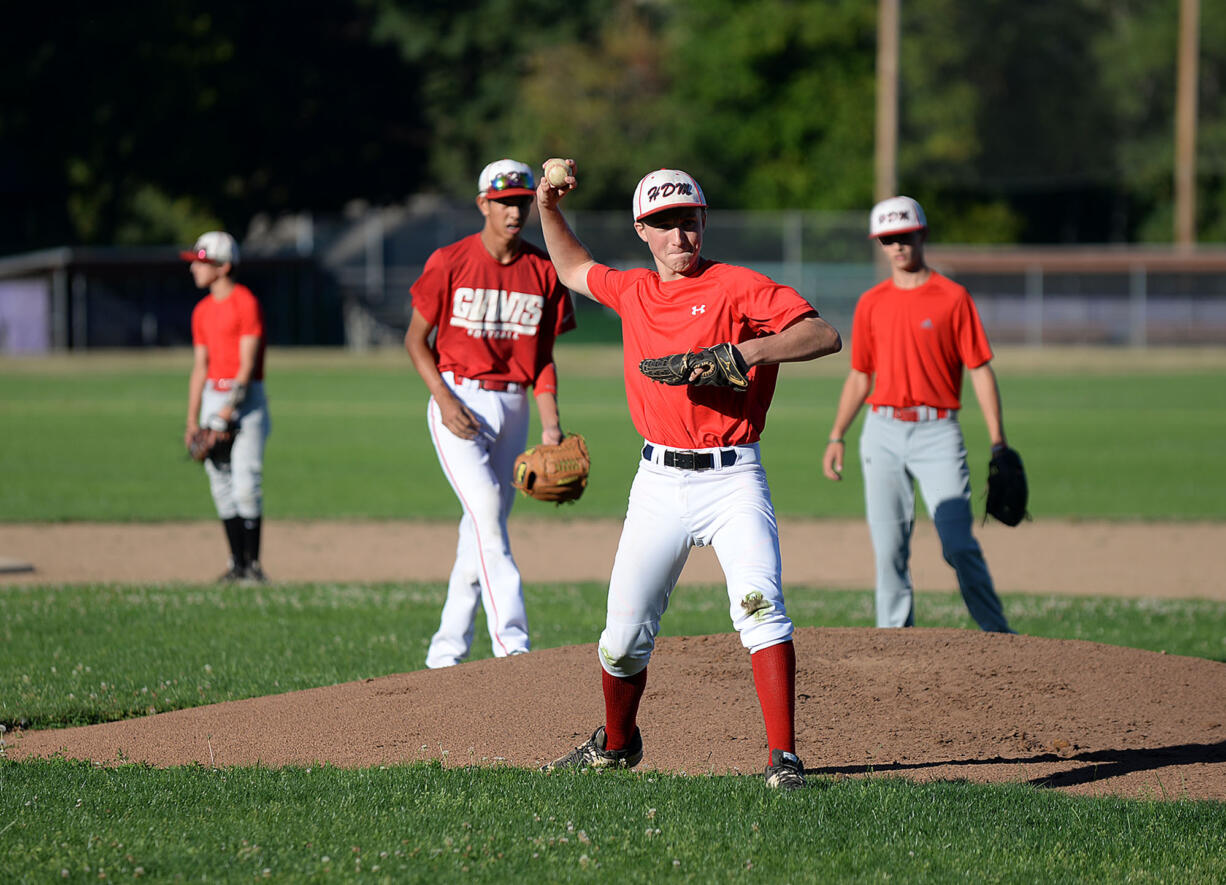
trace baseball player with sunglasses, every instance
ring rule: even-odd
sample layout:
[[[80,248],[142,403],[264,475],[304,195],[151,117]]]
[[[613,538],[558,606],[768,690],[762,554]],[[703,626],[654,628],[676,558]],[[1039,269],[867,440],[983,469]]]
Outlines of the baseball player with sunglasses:
[[[572,301],[545,253],[521,237],[533,203],[535,183],[531,168],[520,162],[504,159],[486,165],[479,177],[476,204],[485,220],[481,230],[431,254],[419,279],[411,287],[413,312],[405,338],[406,350],[429,391],[427,422],[440,464],[462,507],[456,555],[439,627],[430,643],[425,664],[432,669],[460,664],[470,652],[477,608],[483,604],[495,658],[529,651],[530,641],[520,574],[512,555],[506,523],[517,491],[512,484],[513,461],[525,448],[530,415],[527,390],[533,390],[542,429],[541,443],[556,444],[562,441],[553,350],[555,337],[576,327]]]
[[[748,654],[767,734],[766,784],[787,789],[805,786],[803,766],[794,749],[795,661],[792,624],[783,601],[777,525],[758,445],[781,362],[808,360],[840,350],[840,335],[794,290],[753,271],[701,257],[708,205],[697,181],[683,170],[664,169],[649,173],[638,183],[633,196],[634,228],[651,252],[653,267],[622,271],[597,263],[570,230],[558,204],[577,183],[571,163],[571,173],[560,186],[543,180],[536,192],[546,246],[564,285],[618,312],[622,323],[625,387],[632,421],[643,439],[623,529],[610,578],[605,626],[598,643],[606,719],[587,742],[543,768],[634,767],[644,755],[637,715],[661,618],[692,547],[713,546],[726,575],[730,617]]]
[[[993,354],[974,303],[966,289],[928,267],[923,254],[928,227],[922,207],[910,197],[896,195],[875,205],[870,216],[870,237],[877,239],[891,267],[891,277],[861,295],[853,316],[851,362],[823,458],[823,471],[828,480],[841,480],[845,448],[844,437],[863,404],[870,404],[860,441],[867,516],[876,562],[876,616],[878,628],[914,626],[913,587],[908,563],[915,516],[915,482],[919,485],[941,543],[944,558],[955,570],[962,596],[973,619],[984,631],[1011,632],[979,545],[972,534],[971,490],[966,448],[958,419],[964,366],[968,371],[985,419],[994,454],[1006,448],[999,389],[990,361]]]

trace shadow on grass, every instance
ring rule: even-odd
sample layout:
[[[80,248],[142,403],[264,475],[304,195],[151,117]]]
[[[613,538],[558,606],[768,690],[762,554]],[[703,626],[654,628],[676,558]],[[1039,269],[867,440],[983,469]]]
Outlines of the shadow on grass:
[[[806,774],[820,776],[898,773],[943,767],[1051,763],[1086,763],[1070,770],[1034,778],[1027,782],[1034,786],[1056,788],[1076,786],[1123,775],[1176,766],[1213,763],[1226,763],[1226,740],[1210,744],[1185,744],[1154,748],[1112,749],[1062,755],[1050,752],[1023,757],[996,757],[980,759],[955,759],[909,763],[892,763],[818,767],[806,769]]]

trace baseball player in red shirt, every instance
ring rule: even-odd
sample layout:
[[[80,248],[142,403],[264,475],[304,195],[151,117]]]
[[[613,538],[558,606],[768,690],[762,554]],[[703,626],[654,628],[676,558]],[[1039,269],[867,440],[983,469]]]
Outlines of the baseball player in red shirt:
[[[545,253],[521,237],[533,203],[535,182],[530,166],[503,158],[484,167],[479,178],[476,203],[485,220],[481,231],[433,252],[411,290],[413,312],[405,338],[406,349],[430,393],[426,418],[440,464],[463,509],[454,564],[439,627],[430,644],[425,664],[434,669],[461,663],[470,651],[478,605],[483,604],[495,657],[528,652],[530,642],[520,574],[512,555],[506,522],[516,494],[511,482],[514,459],[525,448],[530,415],[527,392],[531,387],[541,422],[543,444],[558,444],[564,437],[559,418],[553,349],[555,337],[576,327],[572,301]]]
[[[264,583],[267,579],[260,562],[262,519],[262,469],[265,446],[271,427],[264,387],[265,330],[262,308],[250,289],[231,278],[240,257],[234,237],[223,231],[211,231],[200,236],[191,251],[179,253],[188,262],[196,286],[209,292],[195,307],[192,314],[194,360],[189,382],[185,445],[202,425],[218,430],[236,427],[231,446],[207,458],[205,465],[216,510],[223,524],[230,551],[229,567],[219,580]]]
[[[608,589],[606,624],[598,642],[606,718],[590,740],[543,769],[571,767],[630,767],[642,760],[643,742],[636,718],[661,617],[692,547],[713,546],[726,575],[730,617],[749,655],[767,736],[766,783],[774,788],[803,787],[803,766],[795,752],[793,627],[783,600],[777,525],[758,446],[781,362],[807,360],[839,351],[840,337],[796,291],[751,270],[701,257],[708,206],[699,184],[688,173],[670,168],[651,172],[640,181],[633,196],[634,229],[650,250],[654,267],[622,271],[597,263],[569,229],[558,203],[578,183],[573,173],[558,187],[543,180],[536,194],[546,245],[564,285],[618,312],[622,323],[625,386],[631,419],[644,441]],[[672,386],[653,382],[640,371],[640,361],[729,343],[749,383],[744,390],[682,382]]]
[[[851,368],[843,388],[822,465],[826,478],[840,480],[845,450],[844,436],[865,402],[870,405],[860,442],[867,515],[876,561],[876,611],[878,627],[914,626],[913,587],[908,563],[915,516],[915,481],[919,485],[941,542],[944,558],[955,570],[963,599],[976,623],[985,631],[1011,632],[980,548],[972,533],[971,489],[966,449],[958,419],[964,366],[968,372],[983,413],[994,453],[1006,445],[998,385],[990,361],[993,354],[974,303],[966,289],[928,267],[923,256],[928,227],[922,207],[908,196],[896,196],[875,205],[870,216],[870,237],[878,240],[891,267],[891,277],[861,295],[853,316]]]

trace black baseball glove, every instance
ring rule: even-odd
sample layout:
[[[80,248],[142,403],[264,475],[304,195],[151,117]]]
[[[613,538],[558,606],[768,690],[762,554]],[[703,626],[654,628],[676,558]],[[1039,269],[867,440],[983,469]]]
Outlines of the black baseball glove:
[[[197,429],[187,444],[187,452],[194,461],[201,462],[211,460],[216,464],[223,464],[229,461],[234,438],[239,426],[237,421],[225,422],[214,415],[203,427]]]
[[[747,365],[737,348],[730,343],[722,343],[695,353],[674,354],[658,358],[643,359],[640,363],[640,372],[653,381],[674,386],[689,384],[701,386],[725,386],[742,393],[748,388]],[[699,374],[693,377],[696,370]]]
[[[1013,527],[1029,516],[1027,512],[1028,494],[1028,484],[1022,461],[1017,451],[1007,447],[1002,447],[994,451],[989,464],[987,485],[986,512],[1004,524]]]

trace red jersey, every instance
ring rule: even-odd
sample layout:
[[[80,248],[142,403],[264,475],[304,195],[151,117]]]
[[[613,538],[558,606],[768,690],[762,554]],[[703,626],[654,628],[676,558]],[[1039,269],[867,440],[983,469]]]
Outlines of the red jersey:
[[[952,409],[959,409],[964,367],[975,368],[988,362],[994,356],[973,301],[966,288],[933,271],[926,283],[914,289],[901,289],[887,279],[861,295],[853,316],[851,368],[877,378],[868,402],[874,405],[905,407],[920,405]]]
[[[723,342],[737,343],[781,331],[797,319],[817,313],[794,289],[777,283],[751,269],[704,260],[695,275],[664,283],[655,270],[643,268],[621,272],[597,263],[588,271],[587,284],[595,299],[619,313],[622,323],[625,387],[633,425],[647,441],[675,448],[692,449],[754,443],[759,439],[776,384],[779,365],[754,366],[749,372],[750,387],[742,393],[718,386],[664,385],[647,379],[638,369],[641,359],[699,350]]]
[[[263,312],[260,304],[249,288],[240,284],[235,284],[229,295],[219,300],[210,293],[198,302],[192,313],[192,326],[193,344],[206,346],[208,353],[208,379],[215,382],[233,380],[239,371],[239,341],[242,336],[257,335],[260,341],[251,381],[261,381],[264,377],[264,361],[265,345]]]
[[[555,337],[577,326],[569,292],[559,281],[554,266],[542,249],[523,241],[519,253],[510,264],[502,265],[485,249],[478,232],[432,253],[420,277],[411,287],[412,307],[437,329],[433,349],[439,372],[451,371],[465,378],[535,384],[552,362]],[[537,392],[548,389],[554,372],[551,368]]]

